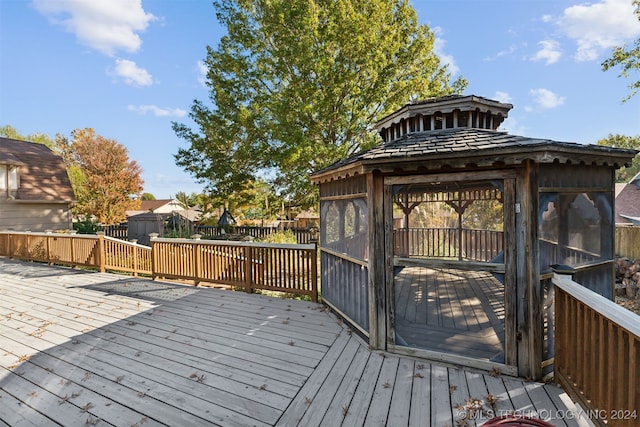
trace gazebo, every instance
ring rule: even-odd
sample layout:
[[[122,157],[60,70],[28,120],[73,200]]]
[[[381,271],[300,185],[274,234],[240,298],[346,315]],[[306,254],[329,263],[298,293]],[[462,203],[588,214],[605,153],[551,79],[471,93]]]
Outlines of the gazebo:
[[[381,144],[314,173],[311,180],[319,186],[320,200],[321,283],[323,300],[368,339],[372,348],[539,379],[546,361],[553,355],[553,320],[547,308],[552,300],[551,275],[553,265],[571,266],[576,281],[606,297],[613,298],[614,170],[631,162],[636,151],[516,136],[497,130],[513,105],[481,97],[455,95],[408,104],[379,121],[376,126],[382,140]]]

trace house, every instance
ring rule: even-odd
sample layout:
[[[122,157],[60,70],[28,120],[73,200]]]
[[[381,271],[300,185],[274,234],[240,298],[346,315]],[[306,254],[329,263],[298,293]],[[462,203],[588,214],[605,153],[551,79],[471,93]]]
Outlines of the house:
[[[627,184],[616,184],[615,211],[615,221],[616,225],[640,225],[640,172]]]
[[[188,220],[192,222],[198,221],[200,219],[201,211],[196,208],[185,209],[183,205],[176,199],[159,199],[155,200],[142,200],[141,203],[140,209],[133,211],[127,211],[127,217],[130,217],[141,214],[153,213],[158,214],[169,214],[176,213]]]
[[[72,228],[71,205],[76,200],[63,159],[43,144],[0,137],[0,229],[10,229],[24,231],[66,230]]]

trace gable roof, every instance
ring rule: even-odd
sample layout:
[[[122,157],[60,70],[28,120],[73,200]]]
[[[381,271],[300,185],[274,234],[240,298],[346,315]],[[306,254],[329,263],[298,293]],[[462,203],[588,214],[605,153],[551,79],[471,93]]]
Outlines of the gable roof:
[[[632,182],[625,185],[615,199],[615,224],[630,224],[635,223],[640,216],[640,187]]]
[[[67,172],[66,167],[61,157],[56,154],[43,144],[0,137],[0,164],[17,166],[19,174],[19,186],[16,198],[17,201],[52,201],[69,203],[75,201],[75,196]]]
[[[317,183],[322,181],[362,173],[366,173],[376,169],[389,172],[401,168],[440,168],[444,166],[464,167],[467,163],[479,166],[491,166],[498,162],[506,165],[518,164],[529,158],[540,163],[550,163],[556,160],[562,161],[585,162],[589,164],[608,164],[620,166],[630,163],[637,151],[619,149],[611,147],[565,142],[511,135],[504,132],[487,129],[467,128],[449,128],[407,134],[389,142],[359,153],[312,174],[313,181]]]
[[[142,200],[141,202],[140,209],[138,210],[147,212],[150,211],[152,212],[159,208],[160,208],[172,202],[174,200],[172,199],[157,199],[155,200]]]

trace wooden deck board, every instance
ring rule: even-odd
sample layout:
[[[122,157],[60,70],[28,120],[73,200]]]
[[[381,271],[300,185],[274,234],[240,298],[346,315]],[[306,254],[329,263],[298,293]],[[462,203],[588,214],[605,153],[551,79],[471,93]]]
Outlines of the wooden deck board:
[[[503,360],[504,346],[504,304],[503,285],[489,273],[466,271],[435,269],[420,267],[405,267],[395,275],[396,304],[395,329],[400,345],[499,361]]]
[[[0,258],[0,426],[63,425],[168,425],[349,426],[389,425],[426,426],[457,425],[458,409],[474,396],[486,404],[488,394],[497,395],[497,411],[567,411],[566,397],[558,387],[524,383],[515,378],[502,378],[369,350],[361,338],[348,332],[322,305],[101,273],[94,273]],[[428,320],[437,297],[424,290],[414,318]],[[468,425],[480,425],[484,419],[473,419]],[[480,323],[476,314],[464,321]]]

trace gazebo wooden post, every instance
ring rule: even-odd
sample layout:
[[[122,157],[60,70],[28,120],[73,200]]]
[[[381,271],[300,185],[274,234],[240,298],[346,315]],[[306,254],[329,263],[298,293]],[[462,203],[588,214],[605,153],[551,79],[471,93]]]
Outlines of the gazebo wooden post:
[[[373,172],[367,175],[367,183],[369,222],[368,237],[370,250],[369,251],[368,269],[369,273],[368,281],[369,319],[369,343],[372,348],[381,349],[386,349],[387,335],[386,323],[387,319],[387,304],[386,291],[388,278],[387,271],[394,268],[390,264],[391,256],[385,252],[385,238],[394,238],[387,236],[388,224],[389,219],[385,217],[384,204],[384,193],[383,178],[380,173]],[[391,217],[391,229],[393,229],[393,221]]]
[[[539,278],[538,224],[537,215],[531,215],[530,212],[538,212],[538,175],[534,162],[527,160],[524,169],[520,172],[516,185],[517,203],[516,214],[516,237],[517,281],[516,285],[517,303],[516,309],[518,358],[518,376],[540,379],[543,343],[542,304],[542,291]]]

